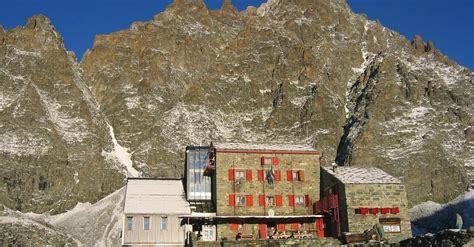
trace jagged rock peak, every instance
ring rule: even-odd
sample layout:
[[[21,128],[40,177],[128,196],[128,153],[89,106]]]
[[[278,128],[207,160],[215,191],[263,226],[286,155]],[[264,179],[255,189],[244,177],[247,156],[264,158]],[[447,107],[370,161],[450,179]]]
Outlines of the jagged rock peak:
[[[411,43],[413,47],[415,50],[415,54],[417,55],[421,55],[425,53],[434,52],[436,52],[437,51],[432,41],[428,41],[428,43],[426,43],[424,42],[422,37],[418,35],[415,35],[415,36]]]
[[[3,43],[4,38],[6,34],[4,28],[3,30],[3,26],[1,25],[0,25],[0,45],[4,44]]]
[[[428,41],[427,45],[426,43],[425,51],[428,52],[432,52],[436,51],[436,48],[433,42],[432,41]]]
[[[27,27],[33,29],[54,29],[54,27],[52,25],[50,19],[43,15],[35,15],[28,19],[26,26]]]
[[[224,0],[222,5],[221,10],[224,12],[232,13],[236,13],[238,12],[234,5],[232,4],[232,0]]]
[[[262,16],[274,10],[284,8],[288,6],[297,6],[304,9],[312,9],[316,10],[321,9],[327,10],[331,6],[341,6],[346,9],[347,5],[346,0],[330,0],[332,1],[324,0],[268,0],[267,2],[262,4],[257,10],[257,13]]]
[[[203,0],[174,0],[174,1],[170,6],[170,8],[179,8],[184,7],[188,5],[193,5],[202,8],[206,8],[207,10],[207,7],[204,2]]]

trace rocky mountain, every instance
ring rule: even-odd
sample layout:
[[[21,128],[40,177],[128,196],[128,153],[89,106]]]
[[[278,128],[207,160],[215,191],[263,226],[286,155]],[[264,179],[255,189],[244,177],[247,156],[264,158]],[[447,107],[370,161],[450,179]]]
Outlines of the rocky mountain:
[[[324,153],[324,163],[357,166],[376,166],[402,179],[407,185],[411,205],[426,201],[447,202],[468,188],[474,175],[473,124],[473,73],[445,57],[431,42],[426,43],[418,36],[411,42],[399,34],[364,16],[353,13],[344,0],[270,0],[258,8],[251,7],[241,12],[236,11],[229,0],[225,0],[221,10],[208,10],[202,0],[176,0],[167,9],[148,22],[134,22],[129,29],[98,37],[79,65],[74,56],[65,50],[60,36],[44,16],[32,17],[26,26],[0,32],[0,134],[4,140],[0,147],[2,178],[0,185],[0,202],[8,207],[24,211],[57,212],[71,207],[80,201],[93,202],[122,186],[124,176],[142,174],[146,176],[181,176],[184,160],[184,146],[207,144],[212,140],[248,142],[309,142]]]
[[[117,150],[108,125],[95,100],[82,79],[80,68],[73,54],[67,52],[63,45],[63,41],[48,19],[41,15],[30,19],[25,27],[19,27],[6,31],[0,30],[0,118],[0,168],[1,172],[0,191],[0,203],[10,208],[25,211],[58,213],[74,206],[79,201],[96,201],[114,191],[123,184],[122,165],[117,157]]]

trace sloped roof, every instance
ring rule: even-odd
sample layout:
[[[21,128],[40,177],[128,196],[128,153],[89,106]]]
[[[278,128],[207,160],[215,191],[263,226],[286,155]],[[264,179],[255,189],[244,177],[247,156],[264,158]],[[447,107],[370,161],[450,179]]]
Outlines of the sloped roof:
[[[212,145],[218,150],[238,150],[273,151],[292,151],[313,152],[318,151],[310,145],[306,144],[292,144],[258,143],[245,143],[223,142],[217,142]]]
[[[390,183],[394,184],[398,184],[402,183],[400,179],[394,177],[389,174],[378,168],[373,167],[367,168],[354,167],[342,166],[338,166],[335,173],[331,167],[323,167],[326,171],[334,176],[342,182],[346,184],[386,184]]]
[[[190,214],[190,205],[186,200],[182,181],[177,179],[129,179],[127,185],[126,190],[124,212],[126,214],[155,214],[178,215],[183,215]]]

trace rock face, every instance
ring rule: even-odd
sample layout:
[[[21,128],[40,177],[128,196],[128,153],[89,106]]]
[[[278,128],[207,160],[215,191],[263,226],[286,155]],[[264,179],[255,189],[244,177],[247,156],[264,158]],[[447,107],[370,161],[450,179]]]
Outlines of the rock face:
[[[41,15],[30,19],[25,27],[19,27],[5,32],[0,48],[0,136],[0,168],[1,172],[0,191],[0,203],[17,210],[56,213],[73,206],[79,201],[95,201],[116,190],[123,182],[123,175],[116,170],[113,161],[107,161],[102,153],[113,149],[107,125],[94,100],[81,78],[79,67],[74,56],[64,50],[62,38],[51,25],[48,19]]]
[[[400,35],[361,15],[354,14],[344,0],[271,0],[259,7],[237,13],[229,1],[225,1],[221,10],[209,11],[202,0],[176,0],[166,11],[155,16],[152,21],[135,23],[127,30],[97,36],[93,48],[85,54],[80,66],[64,49],[60,37],[43,17],[32,18],[27,26],[0,33],[0,95],[0,134],[3,139],[0,166],[3,178],[0,182],[0,202],[16,209],[42,211],[70,207],[78,201],[94,200],[120,187],[124,164],[129,174],[137,174],[136,168],[146,176],[181,176],[184,162],[183,148],[189,144],[208,144],[212,140],[249,142],[309,142],[324,153],[324,162],[330,164],[335,160],[339,165],[375,166],[403,179],[406,184],[410,203],[414,204],[428,200],[443,202],[449,201],[469,186],[468,170],[473,168],[473,73],[446,58],[430,44],[417,38],[411,43]],[[129,159],[123,162],[124,150],[130,150],[133,168]],[[54,206],[60,198],[65,206]]]

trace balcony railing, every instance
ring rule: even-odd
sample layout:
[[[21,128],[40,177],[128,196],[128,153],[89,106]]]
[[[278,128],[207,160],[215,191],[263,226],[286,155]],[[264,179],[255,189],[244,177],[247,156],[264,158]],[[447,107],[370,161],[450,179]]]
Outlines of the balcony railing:
[[[323,198],[315,203],[314,204],[314,211],[315,213],[319,213],[323,212],[328,211],[331,209],[337,209],[338,207],[338,198],[336,194],[332,194],[328,196]]]

